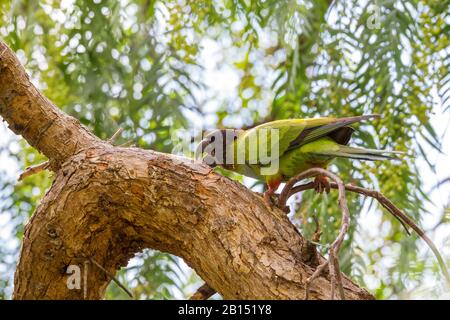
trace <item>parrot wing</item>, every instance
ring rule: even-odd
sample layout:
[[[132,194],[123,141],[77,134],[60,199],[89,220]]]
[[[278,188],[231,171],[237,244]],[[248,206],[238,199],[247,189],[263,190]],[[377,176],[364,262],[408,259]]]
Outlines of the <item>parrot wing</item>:
[[[259,158],[259,150],[265,145],[268,152],[267,156],[270,158],[274,148],[278,148],[278,156],[280,157],[287,152],[301,147],[306,144],[326,136],[330,136],[333,139],[342,144],[347,144],[353,129],[348,125],[368,119],[379,117],[378,115],[364,115],[360,116],[343,118],[333,118],[327,117],[307,119],[295,119],[279,120],[262,124],[244,132],[236,142],[236,154],[241,153],[241,159],[244,158],[247,163],[258,164],[267,164]],[[274,129],[276,133],[275,140],[269,131]],[[256,161],[254,153],[258,159]]]
[[[346,141],[335,141],[343,145],[347,144],[353,129],[349,128],[348,126],[355,123],[372,118],[376,118],[380,116],[376,115],[362,115],[364,116],[359,116],[343,118],[325,118],[328,120],[323,124],[319,124],[313,123],[302,131],[302,133],[294,140],[290,144],[287,151],[298,148],[306,144],[326,136],[336,139],[335,134],[339,134],[341,132],[337,129],[346,128],[351,130],[347,131],[348,137],[342,138],[337,137],[337,140],[341,140],[343,139]]]

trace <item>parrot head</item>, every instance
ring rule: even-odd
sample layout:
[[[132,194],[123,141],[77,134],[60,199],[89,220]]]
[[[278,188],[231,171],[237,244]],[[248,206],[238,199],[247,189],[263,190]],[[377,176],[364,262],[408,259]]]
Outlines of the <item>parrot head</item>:
[[[238,137],[245,130],[235,129],[216,129],[206,134],[202,141],[201,140],[196,149],[195,155],[195,159],[200,159],[203,153],[207,153],[206,154],[202,161],[212,167],[219,165],[226,167],[233,165],[233,159],[227,159],[227,152],[232,144],[236,141]]]

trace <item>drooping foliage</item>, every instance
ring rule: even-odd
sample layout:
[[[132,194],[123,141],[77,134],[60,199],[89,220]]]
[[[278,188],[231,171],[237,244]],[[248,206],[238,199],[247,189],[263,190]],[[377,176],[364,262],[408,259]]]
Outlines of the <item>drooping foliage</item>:
[[[132,141],[142,148],[171,152],[174,146],[173,133],[202,123],[204,127],[248,127],[265,121],[297,117],[342,116],[376,113],[383,115],[382,120],[367,124],[356,135],[355,144],[405,151],[409,154],[400,162],[367,163],[344,160],[336,162],[333,168],[345,181],[380,190],[419,222],[425,213],[424,206],[428,199],[417,158],[425,159],[432,169],[433,163],[425,151],[431,148],[441,149],[439,138],[430,122],[430,116],[437,103],[442,108],[450,108],[450,42],[449,35],[450,5],[448,1],[426,0],[394,1],[317,0],[257,1],[233,0],[202,1],[98,0],[58,1],[0,0],[0,35],[16,52],[34,81],[56,105],[79,119],[100,137],[107,140],[120,126],[125,130],[118,143]],[[357,228],[367,214],[380,215],[380,208],[360,197],[348,195],[353,224],[341,256],[342,269],[362,285],[368,286],[378,298],[407,297],[411,289],[422,285],[429,273],[437,284],[440,278],[433,256],[421,252],[417,236],[408,237],[396,220],[383,214],[374,228],[381,229],[374,237]],[[11,293],[11,278],[25,222],[52,181],[50,173],[40,173],[16,185],[14,174],[0,174],[0,211],[10,229],[8,245],[0,245],[0,298]],[[190,294],[201,282],[179,259],[160,252],[146,251],[118,276],[140,298],[175,298]],[[315,227],[312,218],[316,215],[324,233],[321,240],[325,245],[335,237],[340,220],[334,192],[325,198],[306,191],[299,204],[293,205],[293,221],[307,237]],[[2,145],[19,144],[20,147],[2,149],[0,159],[13,159],[21,168],[44,161],[43,157],[16,137],[8,137]],[[113,299],[127,297],[112,283],[106,297]],[[432,285],[436,295],[443,291],[442,285]],[[233,178],[243,178],[221,171]]]

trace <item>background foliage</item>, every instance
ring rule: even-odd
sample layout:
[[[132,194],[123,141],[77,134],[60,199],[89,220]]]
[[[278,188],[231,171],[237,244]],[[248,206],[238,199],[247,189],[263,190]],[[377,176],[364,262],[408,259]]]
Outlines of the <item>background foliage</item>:
[[[172,133],[202,123],[207,127],[248,127],[269,120],[333,115],[342,116],[376,113],[384,115],[383,119],[366,125],[356,135],[355,144],[406,151],[410,154],[401,162],[366,163],[353,161],[336,161],[334,168],[344,180],[380,190],[419,222],[423,218],[428,199],[417,158],[423,159],[432,171],[435,165],[426,152],[432,148],[440,150],[440,140],[429,120],[434,108],[448,109],[450,105],[450,26],[450,2],[436,0],[380,1],[326,0],[248,1],[240,0],[190,1],[110,0],[64,1],[0,0],[0,35],[16,52],[34,81],[56,105],[79,119],[100,137],[107,140],[120,126],[125,129],[119,144],[131,140],[142,148],[168,152],[173,149]],[[434,259],[415,236],[408,237],[397,222],[360,197],[348,196],[354,221],[341,256],[342,269],[360,284],[367,287],[379,298],[408,298],[421,288],[429,296],[439,297],[445,290]],[[10,297],[13,273],[24,225],[53,179],[49,173],[40,173],[17,185],[14,175],[8,174],[9,166],[17,164],[22,168],[45,160],[24,142],[2,130],[0,157],[0,203],[0,226],[8,238],[0,243],[0,298]],[[202,282],[179,258],[155,251],[145,251],[119,273],[119,277],[138,298],[177,298],[189,296]],[[334,192],[325,198],[306,191],[300,204],[292,204],[292,219],[307,237],[313,229],[312,217],[317,216],[324,231],[322,242],[327,244],[335,237],[340,218]],[[369,214],[377,214],[379,232],[373,236],[357,226]],[[112,283],[106,295],[111,299],[128,298]],[[449,216],[439,209],[435,213],[439,228],[445,227]],[[231,173],[222,172],[259,190],[260,185]]]

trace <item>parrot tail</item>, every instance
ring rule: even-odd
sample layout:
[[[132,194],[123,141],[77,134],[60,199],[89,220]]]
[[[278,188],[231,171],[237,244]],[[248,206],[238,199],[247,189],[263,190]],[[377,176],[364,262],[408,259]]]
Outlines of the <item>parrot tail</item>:
[[[369,149],[352,147],[340,145],[338,150],[334,150],[317,152],[316,154],[339,157],[355,159],[368,160],[401,160],[400,158],[395,156],[396,155],[406,154],[400,151],[389,151],[373,149]]]

